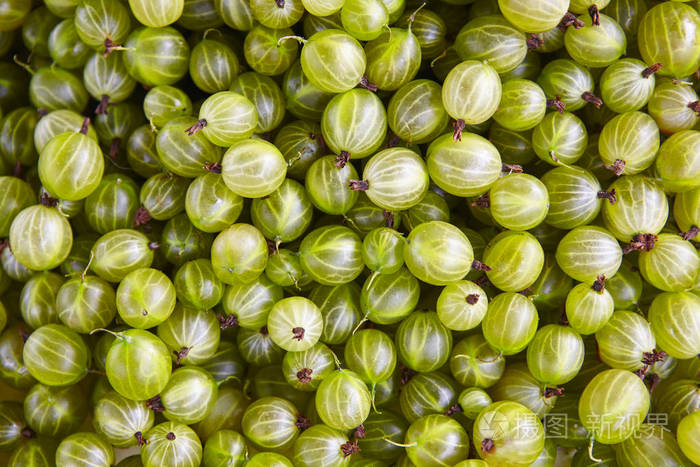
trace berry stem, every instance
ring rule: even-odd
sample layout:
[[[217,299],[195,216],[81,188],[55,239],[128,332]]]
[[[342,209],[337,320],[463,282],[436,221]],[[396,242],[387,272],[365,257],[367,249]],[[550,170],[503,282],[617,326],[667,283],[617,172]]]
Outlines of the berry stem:
[[[652,65],[646,68],[642,71],[642,77],[644,78],[648,78],[658,71],[658,70],[662,68],[663,64],[659,62]]]
[[[562,101],[560,95],[555,95],[555,99],[548,99],[546,100],[546,104],[547,108],[552,108],[559,112],[560,114],[564,112],[566,106],[565,102]]]
[[[603,103],[602,99],[601,99],[591,92],[585,91],[587,92],[585,92],[581,94],[581,98],[585,101],[592,104],[597,108],[599,109],[603,104]]]
[[[369,182],[364,180],[350,180],[349,182],[349,186],[351,190],[356,191],[367,191],[369,188]]]
[[[597,26],[601,25],[600,24],[600,18],[599,11],[597,5],[593,4],[588,8],[588,12],[591,18],[592,24],[592,25]]]
[[[188,135],[188,136],[192,136],[207,126],[207,120],[205,119],[200,119],[192,126],[186,129],[185,128],[185,133],[189,134]]]
[[[466,126],[466,122],[462,119],[459,119],[451,123],[454,129],[453,136],[453,141],[461,141],[462,139],[462,133]]]
[[[337,155],[335,159],[336,167],[339,168],[344,168],[345,166],[349,161],[351,157],[350,153],[344,150],[342,150],[338,156]]]
[[[684,240],[688,240],[688,241],[696,237],[700,232],[700,228],[696,225],[694,225],[690,227],[690,229],[686,232],[684,232],[679,234]]]
[[[609,191],[602,190],[604,191],[599,191],[597,194],[597,198],[602,199],[607,199],[610,203],[611,205],[615,203],[617,201],[615,188]]]
[[[359,86],[372,92],[377,92],[378,88],[378,86],[372,83],[370,83],[368,77],[365,75],[363,75],[358,84]]]
[[[80,129],[79,132],[84,135],[87,135],[88,133],[90,121],[90,119],[89,117],[85,117],[85,119],[84,119]]]
[[[100,101],[98,105],[95,110],[95,114],[107,114],[108,112],[108,107],[111,105],[109,96],[106,94],[102,94]]]

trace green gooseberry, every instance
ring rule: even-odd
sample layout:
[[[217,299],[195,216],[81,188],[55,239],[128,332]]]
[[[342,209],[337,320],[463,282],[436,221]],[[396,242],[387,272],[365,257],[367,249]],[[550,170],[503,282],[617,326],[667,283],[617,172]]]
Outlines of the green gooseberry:
[[[36,203],[36,196],[33,190],[28,183],[16,177],[4,176],[0,176],[0,236],[7,237],[9,234],[11,223],[20,211]]]
[[[285,96],[277,83],[272,78],[253,72],[249,72],[241,75],[236,78],[231,85],[230,90],[240,94],[248,98],[255,107],[257,115],[257,124],[255,127],[255,133],[266,133],[275,130],[283,121],[285,114]]]
[[[198,365],[207,361],[215,354],[219,346],[221,330],[219,321],[213,312],[193,309],[177,304],[171,316],[157,327],[157,335],[166,346],[175,363],[179,365]]]
[[[601,103],[593,93],[594,87],[594,78],[586,67],[568,59],[555,59],[547,64],[542,70],[537,80],[548,99],[563,102],[566,110],[570,112],[581,109],[589,102],[597,106]]]
[[[80,131],[76,133],[64,133],[56,136],[49,140],[42,150],[38,164],[39,177],[44,187],[53,195],[61,199],[72,201],[77,201],[85,198],[97,188],[102,178],[104,167],[103,155],[96,141]]]
[[[565,310],[567,319],[571,328],[580,333],[585,335],[594,334],[603,328],[613,314],[616,304],[612,295],[605,287],[605,282],[598,279],[591,286],[587,283],[582,283],[578,284],[571,289],[566,297]]]
[[[516,68],[524,59],[528,49],[525,35],[500,15],[485,15],[471,20],[461,28],[455,40],[455,49],[462,60],[477,60],[489,64],[499,73],[509,72]]]
[[[495,296],[489,304],[487,313],[482,322],[482,332],[487,342],[504,355],[513,355],[525,349],[535,336],[539,319],[537,310],[531,300],[517,293],[507,292]]]
[[[374,329],[365,329],[357,332],[351,336],[345,344],[344,359],[349,368],[356,373],[358,377],[373,388],[378,383],[385,381],[391,377],[396,366],[397,356],[394,344],[389,336],[384,332]],[[372,398],[374,401],[374,390],[372,390]]]
[[[493,117],[495,121],[505,128],[514,131],[525,131],[536,127],[542,120],[545,116],[547,104],[544,92],[538,84],[526,79],[513,79],[505,82],[502,87],[502,92],[498,110],[494,113]]]
[[[93,258],[91,269],[101,278],[109,282],[120,282],[128,273],[137,269],[150,267],[154,256],[154,250],[158,248],[158,244],[149,240],[144,234],[132,229],[118,229],[101,236],[95,243],[91,251]]]
[[[469,449],[469,437],[463,427],[455,420],[445,415],[431,414],[414,421],[409,427],[405,435],[406,453],[411,461],[416,465],[427,465],[434,464],[453,465],[467,457]]]
[[[443,104],[448,114],[456,120],[454,137],[459,140],[466,124],[472,125],[484,122],[494,115],[499,106],[502,90],[501,81],[496,70],[491,65],[474,60],[466,60],[454,67],[448,74],[443,82],[442,95]]]
[[[364,267],[362,260],[361,250],[362,244],[359,238],[353,231],[346,227],[338,225],[317,228],[305,236],[299,247],[299,256],[302,267],[313,280],[324,285],[338,285],[350,282],[358,277]]]
[[[688,130],[675,133],[665,141],[661,146],[655,162],[656,171],[666,191],[681,192],[700,187],[698,180],[700,173],[698,161],[695,151],[700,143],[700,132]]]
[[[313,162],[306,173],[305,182],[306,191],[311,201],[316,208],[328,214],[335,215],[345,215],[357,202],[360,191],[350,190],[350,181],[359,179],[357,172],[352,164],[345,164],[339,168],[333,155],[322,157]]]
[[[167,464],[173,467],[196,467],[200,465],[202,457],[202,444],[195,431],[186,425],[175,422],[164,422],[152,428],[145,437],[150,442],[141,446],[141,457],[144,467],[155,467]]]
[[[289,297],[276,302],[270,310],[267,320],[267,327],[273,342],[285,350],[297,352],[309,349],[319,340],[323,327],[323,318],[319,309],[312,300],[302,297]]]
[[[183,366],[173,372],[167,384],[160,394],[160,401],[164,409],[162,413],[165,418],[172,421],[190,425],[202,421],[214,406],[218,392],[218,386],[210,373],[201,368],[193,366]]]
[[[304,391],[315,391],[323,379],[332,373],[335,367],[335,361],[333,352],[323,343],[318,342],[311,347],[302,351],[287,352],[284,357],[282,364],[282,369],[284,376],[288,383],[296,389]]]
[[[449,359],[452,346],[452,332],[442,324],[435,312],[422,310],[414,312],[401,322],[396,332],[395,341],[399,359],[406,366],[416,371],[427,372],[436,370],[444,365]]]
[[[496,287],[506,292],[515,292],[526,289],[536,281],[544,265],[544,252],[538,240],[528,232],[504,231],[493,238],[485,248],[483,256],[483,262],[488,268],[486,274],[490,282]]]
[[[491,396],[483,389],[476,387],[471,387],[463,390],[458,397],[458,402],[463,411],[464,415],[473,421],[479,414],[484,409],[493,403]]]
[[[161,233],[160,251],[166,260],[175,266],[179,266],[190,260],[208,256],[215,235],[200,231],[193,226],[186,214],[182,213],[177,215],[169,220],[165,225]]]
[[[660,182],[642,174],[620,177],[609,186],[608,191],[616,190],[616,202],[612,204],[607,203],[603,205],[602,215],[604,223],[607,228],[614,237],[623,242],[629,242],[634,240],[638,234],[658,234],[666,223],[669,210],[668,201],[662,186]]]
[[[208,466],[223,465],[228,465],[232,467],[239,467],[243,465],[249,465],[252,463],[246,461],[248,457],[248,448],[245,438],[238,432],[231,430],[218,430],[205,442],[202,457],[202,465]]]
[[[539,329],[527,348],[527,364],[530,371],[537,380],[549,385],[556,386],[567,383],[578,374],[584,359],[584,343],[580,335],[570,327],[554,324],[550,324]]]
[[[54,66],[41,68],[34,73],[30,81],[29,90],[30,99],[35,108],[50,111],[62,109],[66,109],[81,113],[85,108],[89,99],[89,95],[82,81],[77,75],[70,71]]]
[[[36,329],[46,324],[59,323],[59,308],[56,303],[56,297],[64,282],[64,278],[55,273],[49,272],[44,272],[32,276],[25,284],[20,294],[19,305],[21,316],[23,321],[32,328]],[[5,329],[2,325],[0,328]]]
[[[133,446],[146,440],[142,436],[154,425],[154,412],[148,407],[146,402],[132,400],[122,396],[116,392],[110,390],[97,401],[94,410],[94,423],[96,431],[104,436],[110,444],[121,448]]]
[[[395,230],[388,227],[380,227],[370,231],[363,239],[362,253],[363,261],[368,268],[382,274],[389,274],[397,272],[403,265],[403,247],[405,240],[401,234]]]
[[[160,161],[166,169],[178,176],[192,178],[200,175],[213,165],[220,162],[222,156],[220,148],[212,143],[204,134],[195,131],[199,124],[194,117],[178,117],[166,123],[158,133],[156,140],[156,147]],[[207,108],[203,103],[203,109]],[[211,97],[217,97],[217,94]]]
[[[319,308],[323,317],[323,329],[320,340],[325,343],[331,345],[344,343],[352,334],[361,318],[360,289],[355,282],[334,286],[317,285],[310,292],[308,298],[314,302]]]
[[[216,276],[210,260],[202,258],[186,262],[180,267],[175,274],[174,281],[174,286],[177,298],[184,304],[199,309],[208,310],[214,308],[221,300],[224,294],[224,288],[222,283]]]
[[[393,94],[387,108],[388,126],[400,138],[406,141],[421,144],[432,141],[436,136],[444,131],[449,118],[442,104],[441,89],[440,85],[433,81],[425,79],[417,79],[404,84]],[[422,110],[418,113],[416,109]]]
[[[419,225],[411,231],[404,246],[404,259],[409,271],[419,279],[433,285],[444,285],[461,279],[470,271],[473,260],[473,253],[471,245],[466,235],[453,225],[440,221],[431,221]]]
[[[672,4],[654,5],[640,20],[637,33],[639,50],[642,58],[648,64],[662,63],[663,67],[657,72],[663,76],[669,76],[681,79],[693,73],[700,61],[700,54],[693,45],[697,40],[700,30],[700,15],[692,8],[682,3]]]
[[[22,357],[29,373],[41,383],[51,386],[64,386],[73,384],[84,378],[87,373],[90,356],[90,351],[82,337],[74,331],[67,327],[59,324],[48,324],[32,332],[24,345]]]
[[[95,53],[90,58],[85,65],[83,69],[83,81],[88,92],[92,97],[101,102],[96,111],[97,114],[102,114],[109,113],[108,105],[122,102],[128,98],[134,90],[137,83],[129,74],[120,55],[116,54],[105,56],[100,53]]]
[[[489,193],[490,212],[496,222],[507,229],[518,231],[528,230],[538,225],[546,218],[549,207],[549,196],[546,186],[538,179],[532,175],[521,173],[513,173],[497,179],[491,187]]]
[[[172,27],[155,28],[145,27],[135,29],[128,37],[124,45],[123,59],[129,74],[138,81],[148,86],[172,85],[181,79],[188,72],[190,49],[183,35]]]
[[[362,180],[350,180],[351,189],[365,192],[370,200],[379,207],[388,211],[397,211],[409,209],[419,203],[426,194],[429,187],[429,177],[427,168],[421,157],[413,151],[397,147],[383,150],[371,157],[365,165]]]
[[[287,164],[281,153],[272,143],[259,139],[248,139],[236,143],[227,150],[223,157],[222,164],[222,175],[224,182],[229,189],[237,195],[249,198],[259,198],[269,195],[281,185],[286,176]]]
[[[365,282],[362,289],[360,301],[361,307],[366,318],[377,324],[390,324],[397,323],[409,315],[415,308],[419,301],[420,287],[417,279],[405,268],[401,268],[396,273],[384,273],[374,272]],[[389,295],[386,290],[392,290]]]
[[[54,387],[36,383],[27,393],[23,404],[24,418],[27,422],[28,427],[40,435],[48,437],[63,437],[78,430],[87,417],[89,412],[88,399],[80,385],[75,385],[63,387]]]
[[[572,164],[582,157],[588,143],[588,135],[584,123],[576,116],[569,112],[549,112],[533,130],[532,139],[532,145],[535,152],[540,159],[554,166]]]
[[[301,66],[304,73],[311,83],[322,91],[329,93],[341,93],[351,90],[360,82],[365,72],[367,60],[363,48],[354,36],[338,28],[330,28],[312,35],[304,43],[301,54]],[[382,24],[376,34],[380,35]]]
[[[591,16],[583,15],[582,21],[584,26],[580,28],[568,28],[564,36],[564,43],[569,56],[582,65],[592,68],[599,68],[606,67],[612,64],[626,52],[627,40],[622,27],[612,18],[604,14],[597,14],[595,25]]]
[[[241,422],[244,412],[250,401],[248,397],[241,390],[229,384],[220,385],[217,398],[214,406],[205,419],[193,426],[198,436],[204,441],[213,435],[216,431],[226,429],[241,431]]]
[[[699,346],[697,337],[700,330],[697,314],[697,307],[700,302],[700,297],[689,292],[664,292],[656,296],[649,307],[649,318],[651,329],[659,346],[672,357],[681,359],[692,358]]]
[[[341,431],[322,424],[312,426],[301,434],[293,445],[293,465],[297,467],[311,467],[319,465],[324,465],[343,466],[349,465],[350,460],[345,453],[351,453],[356,450],[345,434]],[[288,464],[280,464],[285,466]]]
[[[438,414],[451,413],[456,410],[457,384],[452,378],[443,373],[438,371],[427,373],[419,373],[409,379],[400,392],[399,399],[400,412],[410,424],[422,417],[431,414]]]
[[[232,91],[223,91],[210,95],[202,104],[199,111],[199,119],[196,124],[187,130],[191,137],[201,129],[202,135],[214,145],[228,147],[239,141],[249,138],[253,133],[259,123],[259,116],[253,103],[245,96],[238,92],[238,90],[232,89]]]
[[[624,58],[616,61],[607,67],[601,76],[599,81],[601,92],[601,97],[606,106],[614,112],[621,113],[640,110],[650,99],[656,85],[655,72],[655,67],[649,67],[641,60],[634,58]],[[620,5],[624,2],[619,1],[610,6]]]
[[[601,227],[590,225],[575,228],[567,233],[559,243],[556,250],[556,260],[563,271],[575,280],[592,284],[601,274],[607,278],[614,276],[622,262],[622,250],[617,241],[610,232]]]
[[[346,164],[350,158],[363,158],[371,155],[379,149],[386,134],[387,122],[386,110],[380,99],[372,92],[366,89],[353,89],[337,95],[331,99],[324,110],[321,122],[322,135],[326,144],[334,153],[339,155],[336,161],[340,167]]]
[[[585,428],[590,432],[595,440],[604,444],[614,444],[619,443],[630,437],[642,423],[649,409],[650,399],[648,391],[641,379],[630,371],[618,369],[609,369],[596,374],[585,388],[579,399],[579,416]]]
[[[256,331],[267,324],[267,319],[269,312],[274,304],[283,298],[283,291],[281,287],[270,280],[264,274],[249,283],[237,281],[227,287],[222,298],[221,306],[226,314],[235,317],[239,326],[252,331]]]
[[[2,119],[0,127],[0,150],[3,157],[4,161],[10,165],[15,165],[18,161],[25,165],[36,164],[38,145],[35,150],[32,140],[40,119],[38,112],[33,107],[19,107],[10,112]]]
[[[343,5],[340,11],[340,17],[344,31],[346,31],[356,39],[363,41],[370,41],[377,38],[381,33],[383,27],[389,24],[389,14],[385,5],[381,0],[346,0]]]
[[[111,231],[131,227],[134,222],[139,203],[139,187],[130,177],[120,174],[109,174],[104,176],[95,190],[85,199],[84,210],[88,223],[95,231],[101,234],[105,234]]]
[[[523,31],[528,31],[536,33],[549,31],[557,26],[567,11],[569,7],[566,1],[556,1],[552,2],[541,0],[532,1],[518,0],[498,0],[498,7],[507,20],[519,29]],[[537,11],[537,15],[532,13]]]
[[[162,172],[148,178],[141,187],[139,197],[142,207],[137,210],[135,220],[135,224],[141,225],[152,219],[161,220],[168,220],[185,210],[185,201],[187,188],[190,182],[188,178],[181,177],[169,172]]]
[[[277,397],[265,397],[257,400],[248,406],[242,418],[242,433],[252,442],[263,449],[272,450],[283,450],[292,445],[301,431],[298,425],[298,410],[290,401]]]
[[[297,57],[298,45],[294,40],[286,40],[294,33],[290,28],[274,29],[266,27],[257,23],[246,35],[243,48],[246,63],[256,72],[266,76],[277,76],[288,70]]]
[[[653,164],[660,146],[660,136],[658,127],[652,116],[638,111],[621,114],[610,120],[602,129],[598,145],[600,157],[606,166],[621,167],[615,174],[634,175],[647,169]]]
[[[78,34],[83,42],[100,52],[109,50],[107,38],[115,44],[122,44],[131,29],[131,23],[128,6],[120,3],[116,4],[102,0],[86,0],[77,4],[74,13],[74,20]]]
[[[322,114],[328,101],[333,97],[333,93],[324,91],[317,87],[303,72],[300,60],[296,60],[292,65],[285,73],[283,79],[281,87],[286,101],[286,110],[296,117],[305,120],[316,122],[321,120]],[[308,19],[313,17],[307,14]],[[277,143],[276,146],[280,147]]]
[[[290,287],[294,286],[295,289],[301,290],[313,282],[311,279],[303,270],[299,259],[298,253],[287,249],[281,249],[273,251],[269,257],[265,270],[265,275],[274,283],[282,287]]]
[[[692,244],[677,235],[669,233],[661,233],[655,242],[653,248],[640,252],[638,263],[642,277],[650,284],[658,289],[668,292],[679,292],[693,288],[696,281],[697,274],[700,269],[700,256]]]
[[[175,288],[170,280],[164,273],[152,268],[141,268],[130,272],[124,277],[117,288],[116,297],[116,308],[121,319],[130,326],[135,328],[146,329],[154,327],[165,321],[171,314],[175,308],[176,296]]]
[[[232,225],[217,235],[212,245],[212,265],[217,276],[224,283],[232,285],[239,281],[245,283],[253,282],[264,270],[267,260],[267,245],[264,237],[260,231],[248,224],[239,223]]]
[[[169,85],[160,85],[151,88],[146,94],[143,103],[144,114],[151,124],[158,128],[162,127],[171,120],[183,116],[191,116],[193,111],[193,105],[188,95],[180,89]]]
[[[499,401],[494,403],[483,409],[474,422],[473,444],[482,458],[486,460],[488,464],[529,465],[539,457],[545,445],[545,433],[541,422],[533,412],[523,405],[512,401]]]
[[[159,394],[166,386],[171,374],[172,364],[168,349],[161,339],[148,331],[137,329],[130,329],[114,333],[116,338],[108,353],[105,364],[106,374],[111,386],[122,396],[135,401],[147,400]]]
[[[599,357],[602,362],[613,368],[624,369],[630,371],[636,371],[650,360],[654,360],[656,354],[655,349],[656,341],[649,322],[642,316],[632,311],[622,310],[617,310],[603,327],[595,334]]]
[[[279,188],[266,197],[254,199],[251,205],[251,218],[253,223],[266,237],[277,244],[296,240],[305,232],[312,220],[313,206],[306,194],[303,185],[291,179],[285,179]]]
[[[365,45],[365,52],[367,59],[366,75],[368,81],[381,90],[394,91],[406,84],[416,76],[421,64],[421,50],[419,41],[412,31],[410,26],[406,29],[394,27],[382,33]]]
[[[456,331],[464,331],[472,329],[476,327],[480,324],[487,312],[488,302],[488,297],[482,288],[473,282],[466,280],[462,280],[446,285],[442,290],[437,300],[436,307],[437,314],[439,319],[448,329]]]
[[[135,129],[131,134],[127,141],[126,147],[127,161],[133,171],[142,177],[148,178],[159,173],[163,168],[158,158],[156,147],[155,148],[156,135],[150,126],[146,124]]]
[[[86,334],[96,329],[106,327],[115,317],[117,310],[114,290],[110,284],[96,276],[82,276],[68,280],[62,284],[56,295],[55,301],[59,319],[65,325],[76,332]]]
[[[60,443],[56,451],[56,459],[57,465],[95,466],[106,467],[113,465],[114,461],[114,450],[110,443],[102,436],[98,434],[87,432],[77,432],[63,439]]]
[[[230,47],[222,42],[217,40],[207,39],[206,37],[193,47],[189,59],[189,73],[198,88],[206,93],[211,94],[228,90],[232,82],[238,74],[240,69],[239,61],[236,55]]]
[[[72,18],[67,18],[56,25],[51,31],[48,37],[48,49],[49,55],[54,62],[59,66],[66,69],[77,69],[84,66],[93,51],[92,49],[79,38],[75,24]]]
[[[349,430],[362,424],[369,415],[372,397],[369,390],[358,374],[349,370],[337,370],[325,377],[317,389],[315,399],[317,412],[321,419],[328,427],[339,430]]]
[[[129,6],[132,13],[138,21],[146,26],[155,28],[168,26],[176,21],[182,14],[184,7],[184,0],[129,0]]]
[[[614,202],[614,194],[602,191],[599,181],[594,174],[587,170],[576,166],[561,166],[550,170],[541,176],[540,180],[546,187],[549,199],[549,209],[544,220],[545,223],[559,229],[572,229],[589,223],[596,218],[600,211],[604,196],[610,202]]]
[[[210,233],[220,232],[237,220],[242,211],[244,202],[242,197],[232,192],[226,185],[221,175],[210,172],[200,176],[193,180],[187,189],[185,201],[185,208],[187,215],[192,223],[197,229]]]

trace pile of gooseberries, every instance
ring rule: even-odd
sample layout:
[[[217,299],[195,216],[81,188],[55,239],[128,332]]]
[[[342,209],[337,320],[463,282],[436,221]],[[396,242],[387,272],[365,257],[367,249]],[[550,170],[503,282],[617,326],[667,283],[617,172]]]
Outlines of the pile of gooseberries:
[[[691,466],[700,464],[700,16],[697,2],[655,0],[0,0],[0,464],[12,467],[348,467]]]

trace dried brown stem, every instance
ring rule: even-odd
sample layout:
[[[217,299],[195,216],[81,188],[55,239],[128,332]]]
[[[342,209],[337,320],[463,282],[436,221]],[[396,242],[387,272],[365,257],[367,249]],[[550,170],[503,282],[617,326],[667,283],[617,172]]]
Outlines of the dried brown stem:
[[[351,157],[349,152],[343,150],[340,153],[335,159],[337,169],[338,168],[344,168],[345,166],[349,161]]]
[[[656,63],[646,68],[642,71],[642,77],[644,78],[648,78],[662,68],[662,63]]]
[[[100,102],[98,105],[95,110],[95,114],[107,114],[108,112],[108,107],[111,105],[109,96],[105,94],[102,94]]]
[[[205,119],[199,119],[195,124],[188,128],[184,130],[187,135],[192,136],[197,133],[203,129],[207,126],[207,120]]]
[[[593,4],[588,8],[588,12],[591,18],[592,24],[592,25],[597,26],[601,25],[600,24],[600,18],[599,11],[597,5]]]
[[[451,123],[454,129],[453,136],[453,141],[461,141],[462,137],[463,130],[464,130],[466,126],[466,122],[462,119],[459,119]]]
[[[372,92],[376,92],[378,90],[378,86],[372,83],[370,83],[368,77],[364,74],[360,80],[359,85],[359,86]]]
[[[599,191],[597,194],[597,198],[602,199],[607,199],[610,203],[611,205],[615,203],[617,200],[616,195],[616,191],[613,187],[613,189],[609,191]]]
[[[369,182],[364,180],[350,180],[349,182],[349,186],[351,190],[356,191],[367,191],[369,188]]]
[[[598,109],[603,105],[603,101],[597,96],[591,92],[585,91],[587,92],[585,92],[581,94],[581,98],[585,101],[594,105]]]

